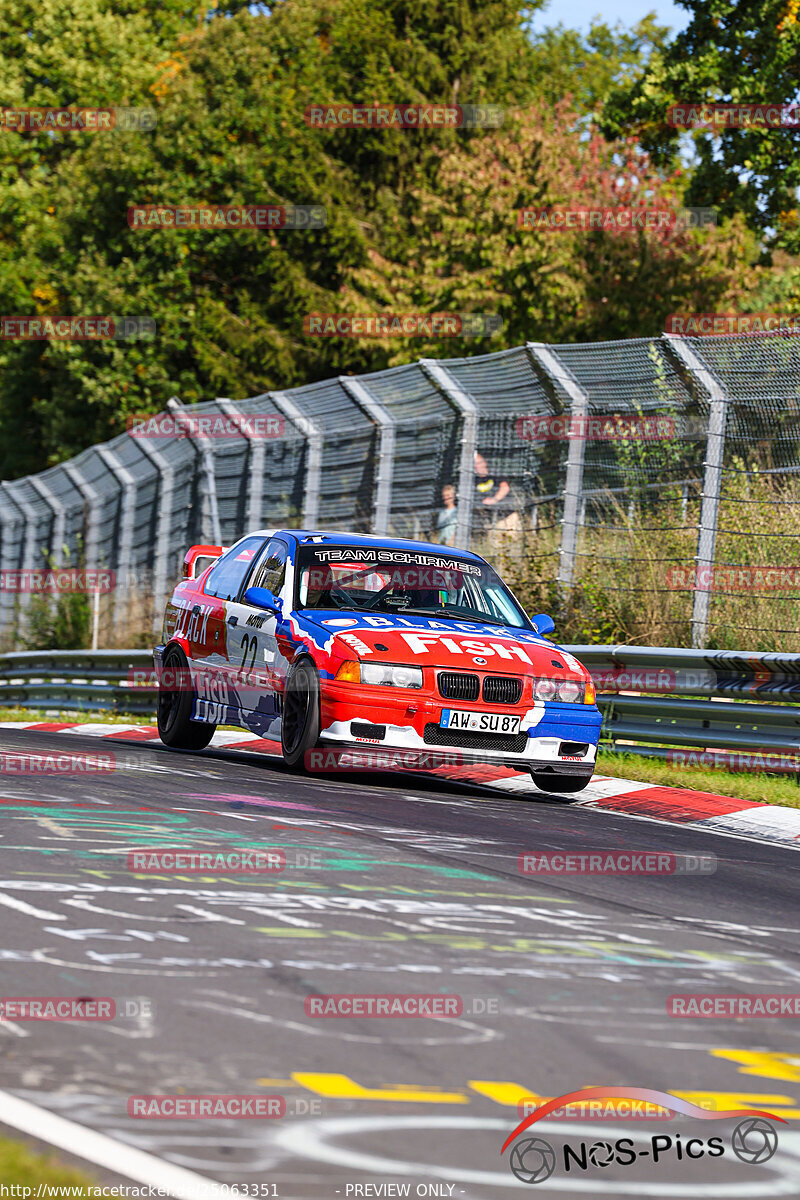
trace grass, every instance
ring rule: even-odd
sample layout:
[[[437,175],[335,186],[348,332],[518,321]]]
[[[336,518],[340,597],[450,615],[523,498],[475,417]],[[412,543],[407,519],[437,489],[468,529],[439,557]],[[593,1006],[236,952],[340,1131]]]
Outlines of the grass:
[[[38,1185],[49,1185],[70,1186],[77,1189],[70,1194],[75,1198],[90,1198],[87,1187],[98,1187],[87,1176],[60,1163],[50,1156],[45,1157],[32,1151],[25,1145],[0,1138],[0,1182],[5,1185],[12,1185],[31,1188],[34,1195]]]
[[[601,750],[598,757],[597,772],[601,774],[659,785],[705,791],[741,800],[758,801],[793,807],[800,807],[800,788],[793,777],[774,776],[761,773],[733,773],[721,769],[694,767],[689,768],[657,759],[647,759],[637,755]]]

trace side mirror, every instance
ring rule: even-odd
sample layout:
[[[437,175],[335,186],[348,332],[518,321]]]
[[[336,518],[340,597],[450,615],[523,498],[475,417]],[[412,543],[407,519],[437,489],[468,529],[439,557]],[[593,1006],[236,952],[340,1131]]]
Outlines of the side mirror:
[[[531,622],[536,630],[541,636],[545,636],[555,630],[555,623],[552,617],[546,614],[537,614],[531,618]]]
[[[252,586],[246,590],[244,597],[244,602],[272,613],[277,614],[281,612],[281,608],[280,601],[267,589],[262,587]]]

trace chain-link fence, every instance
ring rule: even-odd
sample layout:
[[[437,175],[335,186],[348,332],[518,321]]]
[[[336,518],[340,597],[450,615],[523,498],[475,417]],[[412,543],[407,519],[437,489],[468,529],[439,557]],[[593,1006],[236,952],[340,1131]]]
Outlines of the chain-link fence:
[[[552,346],[533,344],[482,357],[420,362],[369,375],[349,376],[234,402],[224,398],[185,409],[176,398],[168,402],[169,421],[150,422],[38,475],[0,485],[0,636],[6,648],[26,644],[32,624],[54,600],[36,594],[53,580],[42,571],[67,565],[106,568],[115,579],[94,598],[94,640],[102,645],[144,644],[158,622],[187,546],[200,542],[228,545],[249,529],[281,525],[371,532],[473,547],[495,562],[531,611],[555,610],[561,641],[632,642],[753,650],[800,650],[798,539],[800,535],[800,341],[789,334],[687,340],[669,336],[603,344]]]

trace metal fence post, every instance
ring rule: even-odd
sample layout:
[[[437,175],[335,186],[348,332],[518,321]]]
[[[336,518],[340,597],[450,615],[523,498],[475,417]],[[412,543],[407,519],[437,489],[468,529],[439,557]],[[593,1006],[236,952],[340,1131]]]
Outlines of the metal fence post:
[[[291,398],[283,392],[273,391],[268,394],[275,405],[300,431],[308,441],[308,454],[305,479],[302,524],[305,529],[314,529],[318,523],[321,482],[322,460],[324,440],[322,430],[309,418],[302,414],[300,410]]]
[[[24,531],[22,565],[23,570],[33,570],[36,565],[36,530],[38,521],[36,511],[26,499],[16,491],[12,490],[16,487],[15,483],[3,482],[2,487],[6,494],[12,498],[18,510],[24,515]],[[18,594],[17,600],[19,617],[24,617],[32,598],[31,590],[22,589]]]
[[[54,566],[61,566],[63,562],[64,545],[66,533],[66,506],[52,491],[39,476],[27,476],[28,481],[34,489],[49,506],[54,514],[54,520],[50,551],[50,557]]]
[[[0,525],[2,529],[0,548],[0,569],[2,573],[18,569],[20,565],[19,556],[20,543],[24,534],[24,519],[17,504],[6,488],[5,484],[0,483]],[[0,616],[2,620],[2,632],[12,631],[16,633],[15,623],[16,619],[17,603],[13,589],[2,586],[0,590]]]
[[[588,414],[588,396],[569,370],[549,347],[535,343],[527,343],[528,352],[534,357],[547,377],[557,382],[570,399],[570,412],[578,434],[569,438],[563,503],[562,526],[558,580],[562,593],[562,597],[566,599],[574,581],[579,529],[581,525],[583,509],[582,504],[585,446],[584,428]]]
[[[206,481],[206,494],[203,509],[203,524],[202,537],[217,545],[222,545],[221,528],[219,514],[213,449],[204,435],[197,435],[187,432],[188,439],[200,454]],[[180,424],[181,415],[186,409],[178,397],[174,396],[167,401],[167,409],[176,417],[176,422]],[[208,513],[210,521],[205,520]]]
[[[668,339],[667,343],[688,371],[708,395],[709,413],[697,547],[691,624],[693,648],[704,648],[708,637],[709,617],[722,479],[728,396],[720,382],[684,340],[675,336],[665,335]]]
[[[81,473],[72,463],[64,463],[64,470],[88,504],[87,531],[84,549],[84,559],[87,566],[99,567],[100,513],[102,502],[99,492]],[[97,649],[98,633],[98,615],[99,593],[95,592],[93,599],[92,638],[92,649]]]
[[[104,446],[97,446],[97,452],[101,459],[118,481],[122,490],[120,531],[116,564],[116,583],[113,610],[114,622],[118,625],[122,618],[123,596],[127,599],[130,595],[130,577],[132,573],[133,543],[135,526],[137,481],[133,473],[124,466],[113,451]]]
[[[170,572],[169,553],[171,524],[173,515],[172,506],[175,483],[175,470],[160,450],[147,444],[147,439],[141,437],[138,441],[139,448],[154,465],[159,475],[159,485],[157,491],[157,514],[153,598],[154,609],[153,616],[153,630],[157,633],[161,632],[163,612],[168,593]]]
[[[216,402],[225,414],[235,419],[239,425],[239,431],[248,443],[247,473],[249,478],[247,527],[250,531],[260,529],[262,520],[265,455],[265,443],[263,438],[246,431],[247,418],[231,399],[218,397]]]
[[[340,375],[339,381],[343,388],[355,402],[378,426],[380,431],[374,515],[372,532],[377,535],[388,535],[390,523],[395,443],[395,434],[396,422],[387,409],[371,395],[367,388],[359,379]]]
[[[462,420],[461,456],[459,474],[456,537],[456,544],[468,548],[471,532],[475,487],[475,455],[477,448],[479,409],[476,402],[441,364],[435,360],[421,359],[419,365],[438,387],[442,393],[460,412]]]

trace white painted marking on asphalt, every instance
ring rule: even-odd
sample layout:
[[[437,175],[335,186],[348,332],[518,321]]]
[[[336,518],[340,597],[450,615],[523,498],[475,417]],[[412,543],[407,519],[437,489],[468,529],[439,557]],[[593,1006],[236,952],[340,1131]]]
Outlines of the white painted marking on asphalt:
[[[358,1137],[379,1134],[395,1137],[400,1130],[453,1130],[468,1136],[478,1130],[497,1131],[496,1155],[511,1126],[511,1119],[421,1115],[405,1117],[393,1115],[370,1117],[331,1118],[309,1121],[297,1126],[276,1129],[273,1141],[283,1150],[295,1155],[383,1178],[400,1175],[503,1187],[523,1187],[508,1168],[507,1152],[503,1159],[504,1173],[464,1169],[460,1164],[426,1163],[383,1157],[332,1143],[336,1137]],[[628,1183],[614,1180],[614,1196],[661,1196],[695,1200],[699,1197],[719,1197],[728,1200],[797,1195],[799,1137],[781,1130],[781,1153],[760,1168],[762,1183],[749,1179],[742,1183],[653,1182],[640,1180]],[[546,1182],[546,1190],[609,1195],[609,1184],[603,1179],[551,1177]],[[586,1136],[586,1123],[541,1120],[537,1127],[544,1134]],[[603,1138],[648,1137],[626,1127],[603,1126]],[[438,1145],[444,1156],[446,1143],[440,1137]],[[454,1154],[463,1143],[453,1146]]]
[[[174,1166],[113,1138],[82,1126],[5,1092],[0,1092],[0,1123],[34,1137],[88,1162],[143,1185],[162,1189],[177,1200],[206,1200],[213,1191],[214,1181],[183,1168]]]
[[[66,838],[71,839],[75,837],[74,831],[50,818],[34,813],[33,818],[36,823],[42,827],[47,829],[52,833],[56,834],[59,839]]]
[[[213,922],[219,922],[242,926],[247,924],[244,921],[228,917],[221,914],[187,904],[179,904],[175,907],[179,909],[204,918]],[[164,919],[163,917],[158,919]]]

